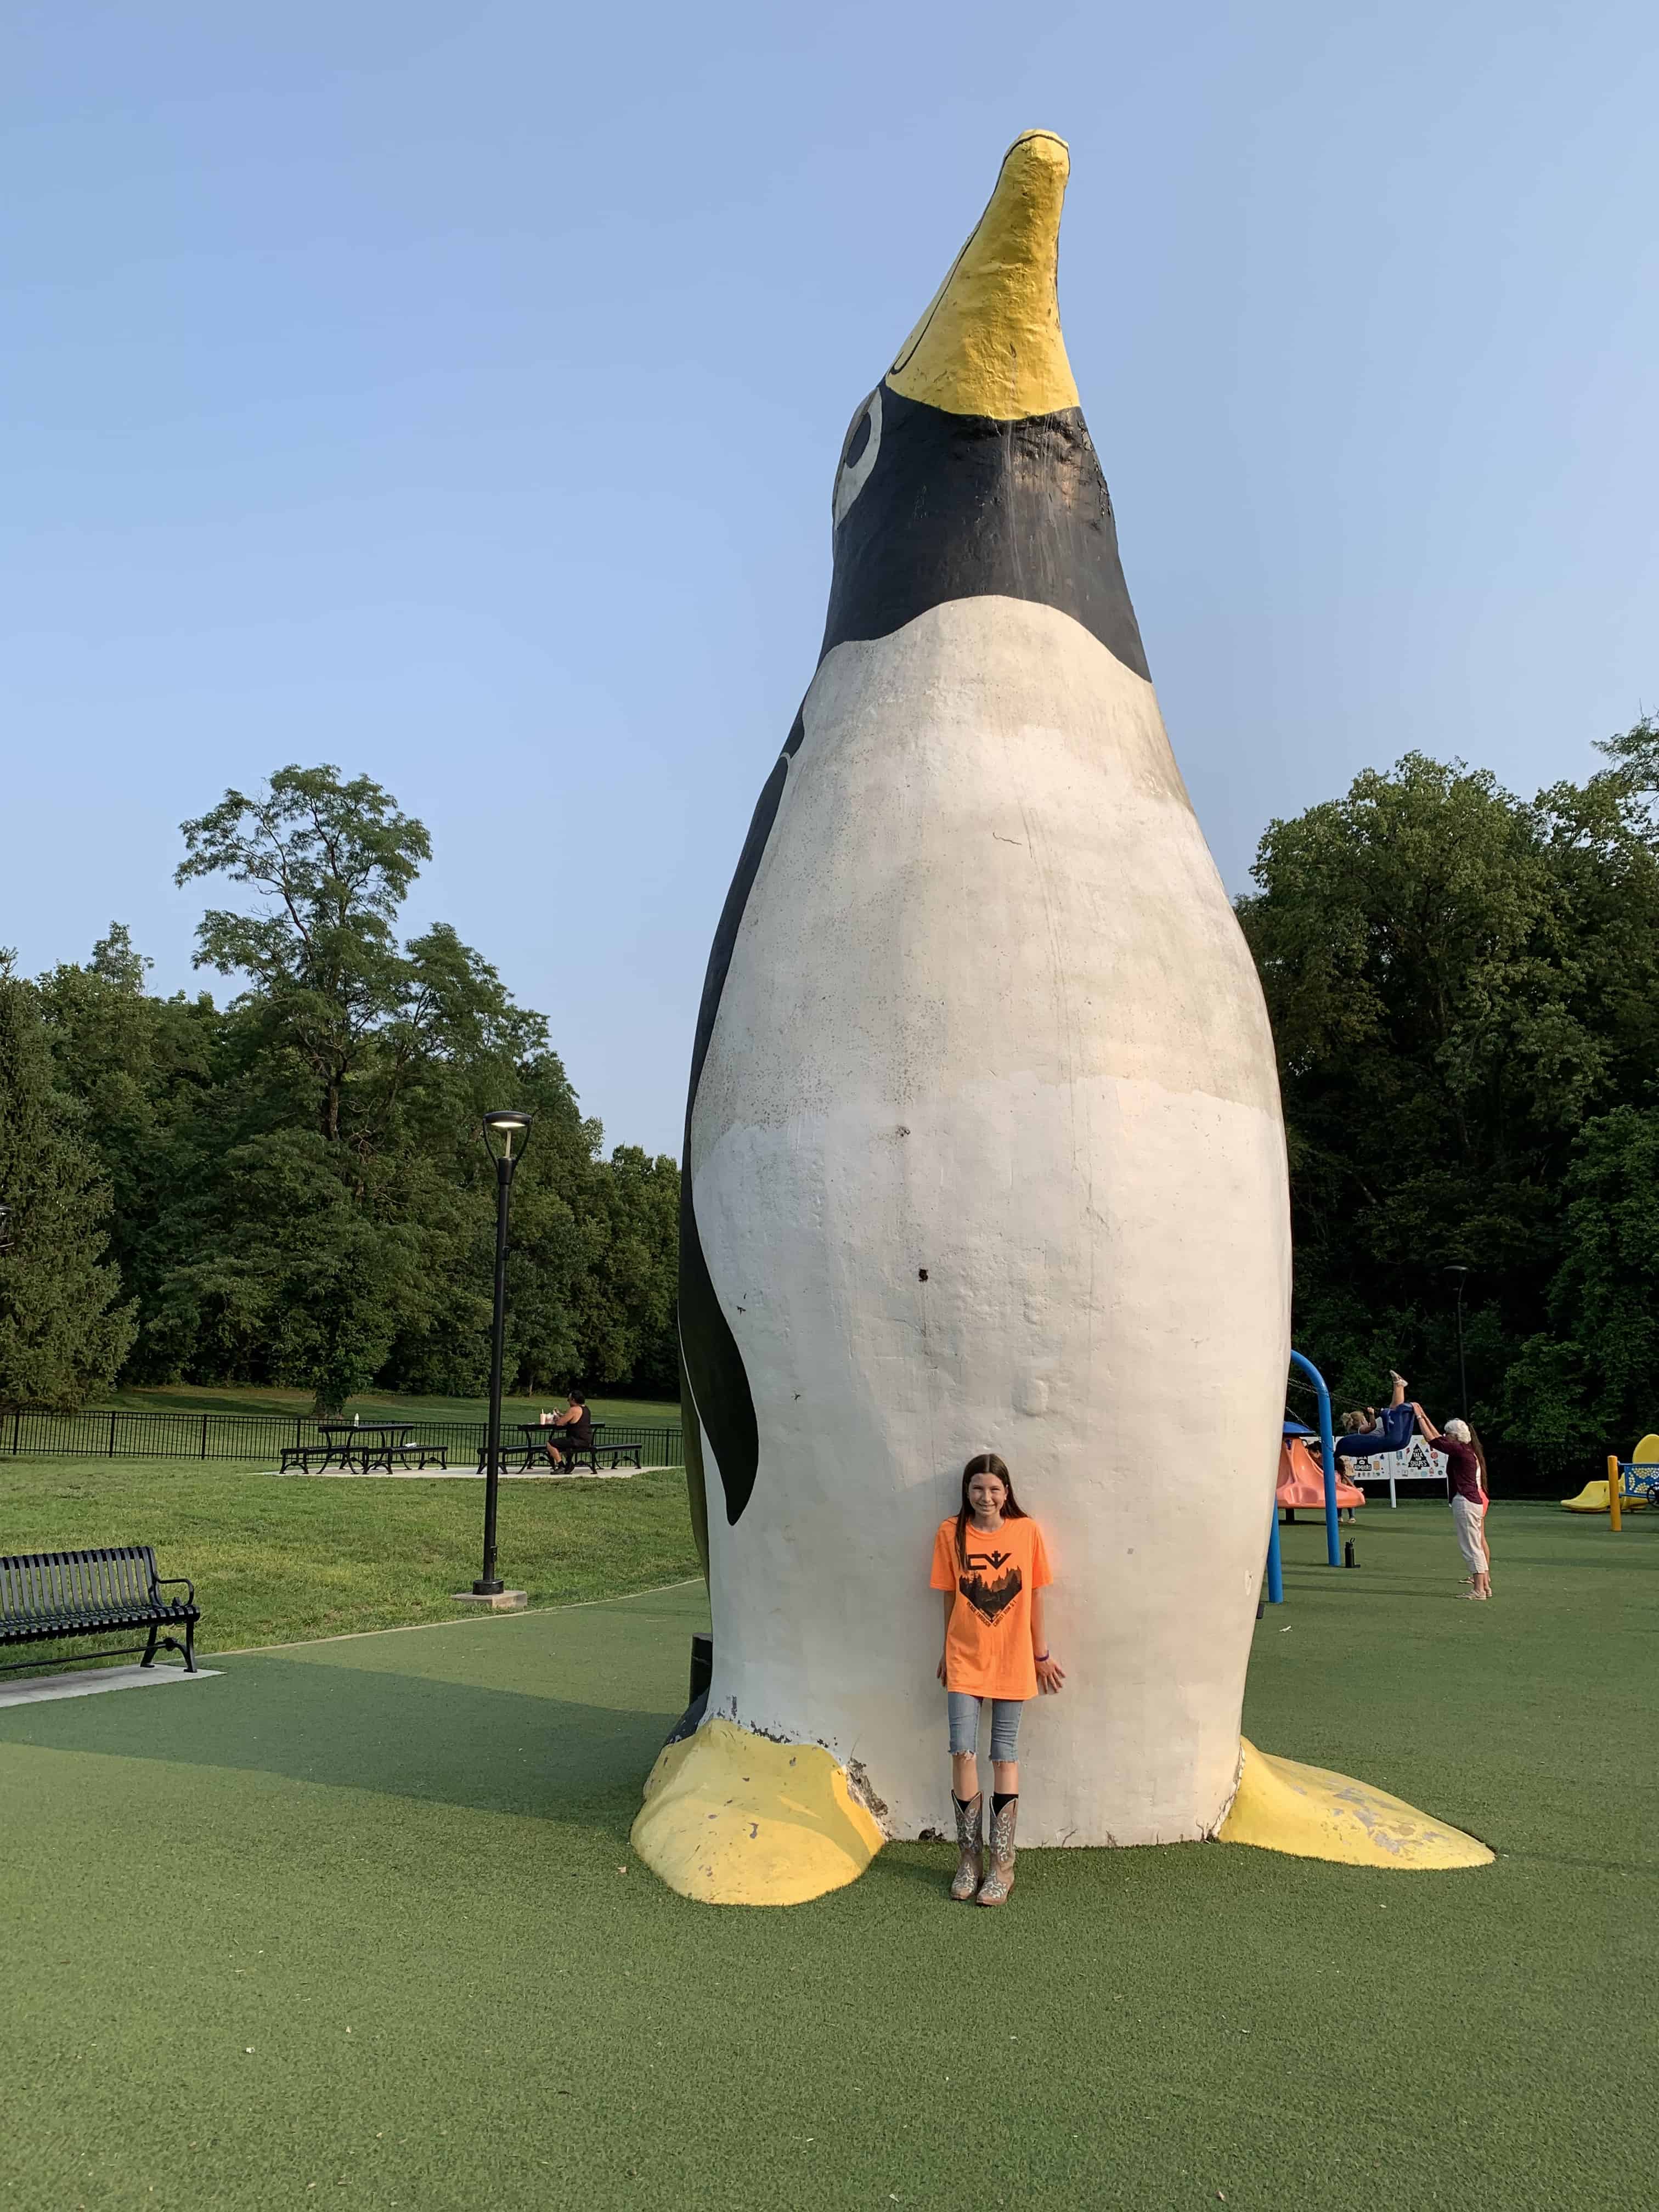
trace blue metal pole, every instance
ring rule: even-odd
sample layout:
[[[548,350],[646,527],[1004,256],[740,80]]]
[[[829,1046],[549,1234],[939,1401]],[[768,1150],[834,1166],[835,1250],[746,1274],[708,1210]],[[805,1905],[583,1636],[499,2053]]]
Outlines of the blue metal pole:
[[[1272,1516],[1267,1559],[1267,1596],[1269,1603],[1282,1604],[1284,1601],[1282,1570],[1279,1528],[1279,1508],[1275,1498]]]
[[[1316,1389],[1318,1405],[1320,1432],[1324,1473],[1325,1509],[1328,1566],[1340,1566],[1335,1459],[1329,1393],[1322,1377],[1310,1361],[1294,1349],[1290,1354],[1291,1364],[1301,1370]]]

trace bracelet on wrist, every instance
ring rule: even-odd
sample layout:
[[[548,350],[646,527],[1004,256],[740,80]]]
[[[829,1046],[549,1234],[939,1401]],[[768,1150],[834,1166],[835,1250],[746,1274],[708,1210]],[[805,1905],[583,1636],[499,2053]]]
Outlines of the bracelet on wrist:
[[[1046,1651],[1040,1654],[1034,1654],[1034,1663],[1041,1664],[1048,1662],[1051,1655]]]

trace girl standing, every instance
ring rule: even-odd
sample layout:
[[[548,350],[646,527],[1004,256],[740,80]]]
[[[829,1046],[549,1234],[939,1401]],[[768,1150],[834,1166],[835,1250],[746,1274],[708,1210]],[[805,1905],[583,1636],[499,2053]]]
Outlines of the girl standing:
[[[934,1543],[931,1586],[944,1594],[945,1645],[937,1672],[946,1689],[959,1863],[950,1890],[952,1899],[993,1906],[1005,1903],[1013,1887],[1018,1781],[1016,1744],[1024,1703],[1037,1694],[1059,1692],[1065,1677],[1049,1654],[1044,1632],[1042,1589],[1053,1580],[1041,1530],[1017,1503],[1006,1465],[994,1453],[971,1458],[963,1472],[960,1509],[940,1524]],[[978,1781],[977,1748],[982,1705],[991,1704],[992,1811],[989,1869],[985,1866],[982,1838],[983,1795]]]

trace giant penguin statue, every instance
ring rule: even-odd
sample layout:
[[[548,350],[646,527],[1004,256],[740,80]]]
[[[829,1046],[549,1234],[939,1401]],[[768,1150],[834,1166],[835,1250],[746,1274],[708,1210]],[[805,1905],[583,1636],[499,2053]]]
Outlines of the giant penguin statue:
[[[1021,1844],[1143,1844],[1215,1836],[1237,1796],[1267,1843],[1347,1823],[1349,1856],[1421,1864],[1421,1818],[1376,1795],[1344,1817],[1314,1771],[1261,1760],[1241,1792],[1241,1702],[1273,1496],[1289,1343],[1290,1255],[1285,1156],[1273,1044],[1256,975],[1171,755],[1120,563],[1113,514],[1060,333],[1055,267],[1068,150],[1055,136],[1031,131],[1010,149],[986,213],[889,372],[854,415],[833,486],[834,574],[820,663],[759,802],[716,933],[696,1032],[684,1156],[680,1315],[688,1456],[713,1605],[714,1668],[703,1719],[657,1762],[634,1833],[639,1855],[681,1892],[717,1902],[791,1903],[852,1880],[886,1838],[943,1831],[950,1797],[930,1545],[970,1454],[1000,1451],[1045,1531],[1055,1571],[1047,1620],[1067,1687],[1031,1709],[1022,1744]]]

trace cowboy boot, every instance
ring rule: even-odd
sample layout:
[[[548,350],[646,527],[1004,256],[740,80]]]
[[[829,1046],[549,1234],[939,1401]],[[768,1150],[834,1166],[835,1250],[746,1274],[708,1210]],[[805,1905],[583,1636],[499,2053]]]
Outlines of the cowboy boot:
[[[990,1865],[975,1901],[982,1906],[1004,1905],[1012,1892],[1014,1881],[1016,1823],[1018,1801],[1017,1795],[1010,1796],[1000,1809],[994,1810],[990,1835]]]
[[[951,1887],[951,1896],[954,1901],[969,1901],[974,1898],[981,1882],[983,1868],[982,1832],[983,1793],[977,1793],[965,1804],[952,1797],[960,1856],[957,1868]]]

